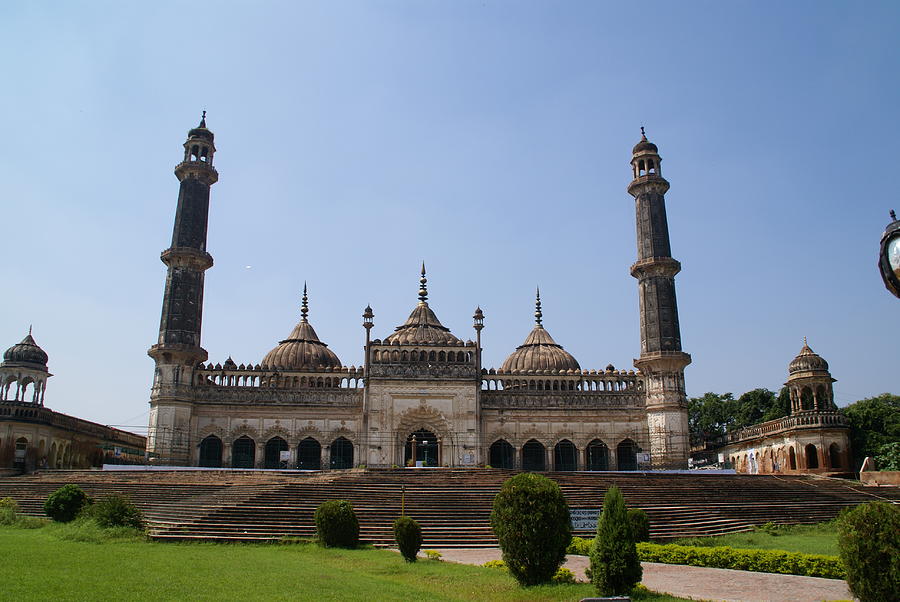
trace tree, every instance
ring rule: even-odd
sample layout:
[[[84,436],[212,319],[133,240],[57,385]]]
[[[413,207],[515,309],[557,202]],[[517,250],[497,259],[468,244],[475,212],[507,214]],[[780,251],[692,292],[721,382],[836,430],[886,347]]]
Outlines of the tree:
[[[843,413],[847,417],[850,428],[850,438],[856,466],[859,466],[865,457],[878,455],[881,447],[886,444],[900,442],[900,396],[885,393],[878,396],[857,401],[844,408]]]
[[[72,484],[67,484],[50,494],[45,502],[44,507],[45,513],[55,521],[60,522],[69,522],[75,519],[75,518],[85,505],[89,505],[92,501],[82,489],[76,485]]]
[[[870,502],[842,512],[838,519],[839,553],[847,573],[847,582],[853,594],[863,602],[897,602],[900,598],[900,507],[884,502]]]
[[[507,480],[494,500],[491,518],[491,525],[503,553],[503,559],[514,578],[524,587],[549,582],[564,560],[567,547],[572,540],[569,508],[557,483],[541,475],[530,473],[521,473]]]
[[[714,437],[725,434],[726,430],[733,424],[735,412],[735,401],[731,393],[719,394],[708,392],[701,397],[689,399],[688,407],[689,429],[692,436],[701,439]]]
[[[878,452],[875,457],[876,469],[886,471],[900,471],[900,442],[882,444],[878,449]]]
[[[777,397],[775,397],[774,402],[765,413],[762,418],[762,421],[765,422],[788,416],[790,415],[791,411],[790,393],[788,387],[782,387]]]
[[[415,562],[417,555],[422,543],[422,534],[420,524],[410,517],[402,516],[394,522],[393,528],[395,540],[402,555],[407,562]]]
[[[628,517],[624,498],[617,486],[612,486],[605,494],[603,508],[598,521],[597,534],[590,556],[591,579],[601,596],[607,596],[628,594],[641,580],[642,571],[631,526]]]

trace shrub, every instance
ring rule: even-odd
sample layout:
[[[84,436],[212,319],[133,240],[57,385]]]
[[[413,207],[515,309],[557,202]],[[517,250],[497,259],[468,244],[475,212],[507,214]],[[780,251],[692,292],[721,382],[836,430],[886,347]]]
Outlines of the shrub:
[[[144,528],[144,523],[142,513],[128,498],[114,494],[101,499],[90,507],[90,516],[95,519],[99,526],[106,528],[117,527],[128,527],[140,530]]]
[[[0,525],[11,525],[17,523],[19,507],[16,501],[9,497],[0,499]]]
[[[636,508],[626,510],[629,524],[631,528],[633,537],[635,542],[645,542],[650,540],[650,526],[647,514],[643,510]]]
[[[603,504],[603,509],[599,517],[595,544],[590,556],[591,578],[599,593],[604,596],[628,594],[635,585],[641,581],[642,570],[627,513],[624,499],[619,489],[613,485],[606,493]]]
[[[776,550],[744,549],[725,547],[703,547],[667,544],[638,543],[637,550],[641,561],[732,569],[748,571],[790,574],[839,579],[844,578],[845,573],[839,559],[832,556],[799,553]]]
[[[422,543],[422,537],[421,528],[418,522],[409,517],[402,516],[395,521],[393,526],[394,538],[403,557],[407,562],[415,562],[417,555]]]
[[[327,547],[357,548],[359,541],[359,524],[351,502],[344,500],[331,500],[321,504],[315,512],[315,521],[319,543]]]
[[[496,569],[507,570],[506,563],[502,560],[491,560],[486,562],[481,565],[483,567]]]
[[[572,554],[589,556],[595,539],[589,539],[578,537],[573,537],[571,542],[566,551],[567,554]]]
[[[553,583],[564,584],[572,584],[576,583],[575,574],[569,569],[564,567],[560,567],[553,576],[551,580]]]
[[[491,526],[498,539],[504,560],[511,573],[523,587],[549,582],[565,558],[566,549],[571,540],[571,530],[569,510],[559,486],[553,481],[541,475],[530,473],[523,473],[506,480],[494,500],[491,516]]]
[[[863,504],[842,513],[838,520],[838,541],[840,558],[846,570],[846,579],[850,589],[862,602],[875,601],[900,601],[900,510],[897,506],[884,502],[872,502]]]
[[[89,505],[92,501],[81,488],[73,484],[67,484],[54,492],[49,496],[44,505],[44,512],[55,521],[60,522],[70,522],[77,516],[84,506]]]
[[[424,553],[429,560],[440,561],[442,560],[442,555],[439,551],[435,550],[425,550]]]

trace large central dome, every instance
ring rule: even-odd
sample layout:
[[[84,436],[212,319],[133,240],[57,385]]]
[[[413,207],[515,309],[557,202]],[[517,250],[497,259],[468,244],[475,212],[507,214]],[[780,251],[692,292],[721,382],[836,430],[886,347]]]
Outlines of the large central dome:
[[[427,302],[427,280],[425,276],[425,267],[423,263],[420,282],[419,301],[404,324],[396,327],[395,332],[386,337],[382,343],[387,344],[395,344],[454,345],[464,345],[463,341],[454,336],[447,327],[443,326]]]
[[[334,352],[327,348],[326,344],[320,341],[314,329],[308,321],[308,302],[306,286],[305,284],[301,311],[301,320],[295,327],[287,339],[280,341],[278,346],[270,351],[262,361],[262,365],[272,369],[304,371],[320,370],[326,368],[338,368],[343,365]]]
[[[515,371],[526,372],[530,370],[539,371],[549,370],[555,372],[573,370],[580,371],[580,366],[576,359],[554,340],[547,330],[543,326],[539,289],[537,293],[535,314],[536,324],[525,340],[504,362],[501,368],[502,372],[510,372]]]

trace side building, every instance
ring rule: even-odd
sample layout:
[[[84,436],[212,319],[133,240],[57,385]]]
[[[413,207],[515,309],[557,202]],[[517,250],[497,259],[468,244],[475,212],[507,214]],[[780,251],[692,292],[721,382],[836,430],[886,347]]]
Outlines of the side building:
[[[48,379],[52,376],[48,369],[48,355],[35,341],[29,329],[28,335],[19,343],[7,349],[0,364],[0,468],[30,471],[40,468],[86,468],[107,463],[144,463],[146,439],[142,436],[51,410],[44,405],[45,392]]]
[[[670,184],[661,176],[659,149],[643,135],[632,151],[632,181],[628,188],[636,204],[638,257],[630,272],[639,282],[641,354],[633,369],[586,369],[548,333],[538,291],[534,324],[524,340],[498,369],[482,366],[481,335],[486,316],[480,307],[473,312],[473,339],[456,336],[443,325],[429,302],[425,265],[421,269],[417,299],[406,321],[381,338],[372,336],[376,313],[367,306],[362,315],[365,338],[364,355],[356,365],[345,365],[318,336],[309,319],[309,291],[304,287],[298,324],[263,358],[239,364],[230,358],[221,363],[210,364],[200,342],[204,274],[214,263],[205,246],[211,186],[217,182],[214,137],[204,117],[199,126],[189,131],[182,160],[174,170],[180,186],[171,246],[161,254],[167,273],[158,341],[148,350],[156,365],[151,394],[148,452],[156,464],[309,469],[418,464],[432,466],[490,466],[531,470],[621,470],[686,468],[689,450],[684,371],[691,357],[682,351],[674,279],[681,266],[671,255],[664,195]]]

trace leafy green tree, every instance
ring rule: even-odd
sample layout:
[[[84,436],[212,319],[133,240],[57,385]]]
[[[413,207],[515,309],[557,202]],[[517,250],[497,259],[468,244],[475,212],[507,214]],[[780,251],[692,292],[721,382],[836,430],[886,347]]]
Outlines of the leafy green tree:
[[[608,596],[628,594],[641,580],[642,570],[631,525],[629,521],[624,498],[617,486],[612,486],[605,494],[603,508],[598,520],[597,534],[590,555],[591,580],[602,596]]]
[[[854,454],[855,466],[859,466],[865,457],[878,455],[881,447],[887,444],[900,442],[900,396],[885,393],[878,396],[857,401],[845,407],[843,412],[849,421],[851,445]]]
[[[764,421],[763,418],[771,407],[775,405],[775,394],[770,390],[763,388],[758,388],[741,395],[737,401],[737,412],[735,419],[734,428],[741,428],[757,424]]]
[[[541,475],[533,473],[521,473],[505,481],[494,500],[491,516],[491,525],[503,554],[503,559],[513,577],[524,587],[550,582],[565,558],[566,550],[572,539],[569,508],[557,483]]]
[[[789,416],[791,411],[791,406],[789,389],[786,387],[782,387],[777,397],[774,398],[774,402],[765,413],[762,418],[762,422],[766,422],[772,420]]]
[[[876,466],[878,470],[889,471],[900,471],[900,441],[893,443],[888,443],[880,446],[878,452],[875,457]]]
[[[701,439],[725,434],[726,430],[734,423],[736,403],[731,393],[719,394],[709,392],[700,397],[689,399],[688,407],[689,429],[692,436]]]
[[[900,602],[900,508],[884,501],[862,504],[842,513],[837,521],[839,554],[847,574],[846,580],[853,594],[863,602]]]

